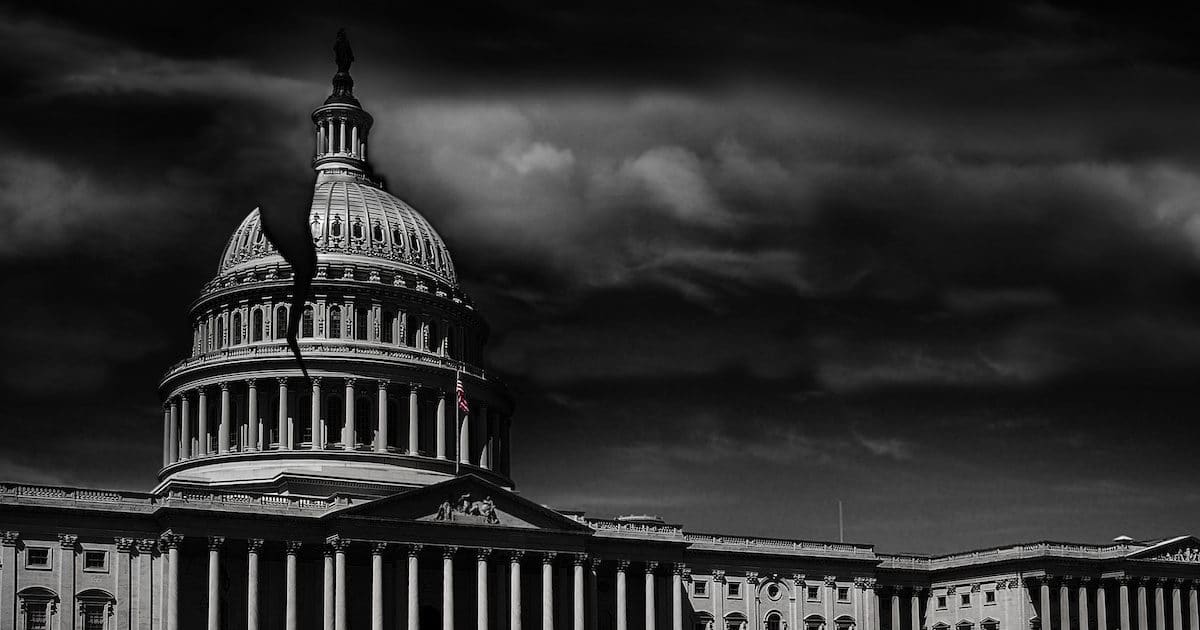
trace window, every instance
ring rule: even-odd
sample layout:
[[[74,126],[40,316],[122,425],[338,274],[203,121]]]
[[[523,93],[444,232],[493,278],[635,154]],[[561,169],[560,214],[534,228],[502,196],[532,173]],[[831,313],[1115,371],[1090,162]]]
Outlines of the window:
[[[312,306],[305,306],[302,315],[301,329],[300,336],[308,338],[314,337],[314,314]]]
[[[947,596],[937,596],[936,601],[936,605],[937,609],[946,609],[947,605]]]
[[[100,550],[89,550],[84,552],[83,565],[85,571],[103,571],[107,570],[107,552]]]
[[[356,218],[352,225],[352,238],[357,240],[363,238],[363,231],[361,221],[360,219]]]
[[[92,604],[87,604],[82,607],[83,619],[83,630],[104,630],[105,612],[105,608],[103,604],[90,603]]]
[[[804,619],[804,630],[822,630],[824,623],[824,619],[818,615],[813,615]]]
[[[43,547],[29,547],[26,551],[26,568],[42,568],[46,569],[50,568],[50,549]]]
[[[331,306],[329,309],[329,324],[328,337],[333,338],[341,338],[342,319],[340,306]]]
[[[708,595],[707,582],[703,580],[694,580],[693,585],[693,592],[695,596],[703,597]]]
[[[60,599],[55,593],[44,587],[29,587],[17,593],[18,608],[26,630],[47,630],[51,607],[56,605]]]
[[[964,594],[960,594],[960,606],[971,606],[971,595],[968,593]]]
[[[766,630],[782,630],[782,618],[778,613],[772,612],[766,617]]]
[[[233,312],[232,321],[230,328],[230,338],[231,340],[230,345],[238,345],[241,341],[241,316],[239,312]]]
[[[225,327],[223,318],[217,318],[216,335],[216,344],[217,348],[223,348],[225,344],[225,334],[224,336]]]
[[[372,237],[375,242],[383,242],[383,231],[381,225],[377,223],[373,225],[372,233]]]
[[[819,600],[820,596],[820,591],[819,587],[815,586],[808,586],[806,590],[807,590],[807,599],[811,601],[815,601]]]
[[[766,589],[766,593],[769,599],[773,600],[777,600],[781,597],[782,591],[778,584],[773,583],[768,585]]]
[[[252,311],[251,332],[251,342],[262,341],[263,317],[262,309],[255,309]]]
[[[727,586],[728,592],[728,596],[732,598],[736,598],[741,596],[741,584],[737,582],[728,582]]]
[[[341,237],[341,222],[340,217],[334,217],[333,221],[330,228],[330,232],[331,236],[336,237]]]
[[[725,620],[725,626],[726,630],[744,630],[747,624],[746,619],[741,613],[734,613],[727,616]],[[730,587],[735,583],[729,583]]]
[[[985,591],[984,595],[985,599],[985,604],[996,604],[996,591]]]
[[[381,336],[381,341],[384,343],[394,343],[393,327],[395,322],[395,315],[389,311],[382,311]]]
[[[956,626],[956,630],[973,630],[974,624],[968,621],[964,620],[959,622]]]
[[[362,340],[368,340],[368,310],[365,308],[358,308],[355,312],[355,320],[354,324],[355,334],[355,339]]]
[[[837,587],[837,601],[844,603],[849,602],[849,587]]]
[[[982,630],[999,630],[999,623],[995,620],[990,618],[984,620],[980,625]]]
[[[392,237],[393,245],[396,246],[403,247],[404,241],[402,232],[398,228],[394,228],[392,233]]]
[[[39,605],[27,606],[25,612],[25,630],[46,630],[47,626],[47,604],[41,604]]]
[[[286,336],[288,325],[288,314],[287,307],[280,305],[275,309],[275,322],[274,339],[284,339]]]
[[[851,630],[854,626],[854,619],[847,616],[842,616],[835,619],[835,626],[837,630]]]

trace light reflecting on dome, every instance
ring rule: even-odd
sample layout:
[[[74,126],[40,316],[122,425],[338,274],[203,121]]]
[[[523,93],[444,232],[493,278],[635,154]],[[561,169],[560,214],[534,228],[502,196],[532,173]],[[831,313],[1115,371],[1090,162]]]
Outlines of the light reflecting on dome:
[[[457,285],[453,263],[442,239],[423,216],[406,203],[368,183],[351,178],[324,177],[315,186],[309,221],[319,259],[323,255],[359,256],[369,258],[368,264],[405,268],[421,272],[452,285]],[[248,215],[230,238],[222,256],[218,273],[225,274],[261,263],[268,258],[275,258],[270,262],[278,264],[283,260],[261,229],[259,214],[256,209]]]

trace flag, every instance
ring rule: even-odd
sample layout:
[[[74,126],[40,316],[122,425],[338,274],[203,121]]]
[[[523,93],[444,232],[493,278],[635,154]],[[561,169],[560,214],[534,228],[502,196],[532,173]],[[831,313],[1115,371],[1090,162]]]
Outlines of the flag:
[[[460,374],[456,379],[456,397],[458,410],[464,413],[469,413],[469,408]]]

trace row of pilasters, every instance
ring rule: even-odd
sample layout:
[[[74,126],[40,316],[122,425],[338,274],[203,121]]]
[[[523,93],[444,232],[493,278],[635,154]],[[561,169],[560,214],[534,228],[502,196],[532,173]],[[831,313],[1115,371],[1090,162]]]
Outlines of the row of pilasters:
[[[318,377],[308,380],[280,377],[273,379],[247,379],[244,384],[221,382],[215,387],[199,387],[171,398],[164,406],[163,465],[218,454],[272,450],[360,450],[434,456],[440,459],[456,458],[462,463],[503,471],[506,464],[508,419],[490,412],[486,402],[469,401],[467,414],[459,412],[452,393],[415,384],[395,385],[383,380]],[[325,403],[328,393],[341,396],[341,427],[334,426]],[[356,416],[361,410],[358,404],[364,389],[371,400],[365,425],[370,435],[360,435]],[[433,427],[423,427],[422,402],[432,397],[436,405]],[[297,402],[304,399],[291,393],[297,387],[309,388],[306,428]],[[421,448],[431,428],[434,435],[430,449]],[[275,414],[262,413],[268,399],[274,406]],[[273,385],[278,393],[263,391]],[[407,404],[395,404],[406,396]]]
[[[1109,580],[1092,580],[1088,578],[1050,577],[1037,581],[1036,602],[1041,630],[1200,630],[1200,599],[1196,580],[1123,576]]]

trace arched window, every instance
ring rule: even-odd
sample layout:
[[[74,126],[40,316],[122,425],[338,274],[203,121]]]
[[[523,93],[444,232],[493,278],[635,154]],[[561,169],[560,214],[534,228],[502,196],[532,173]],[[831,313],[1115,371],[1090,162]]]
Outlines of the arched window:
[[[263,322],[263,313],[261,308],[257,308],[252,311],[251,332],[251,342],[257,342],[262,340]]]
[[[836,630],[850,630],[855,627],[855,622],[853,618],[849,616],[844,615],[837,617],[834,621]]]
[[[383,242],[383,229],[379,223],[375,223],[372,230],[372,237],[373,241],[378,242]]]
[[[330,235],[334,237],[341,237],[341,222],[340,217],[335,216],[330,227]]]
[[[238,345],[241,341],[241,330],[242,324],[240,312],[235,311],[232,315],[231,323],[229,331],[230,333],[230,345]]]
[[[329,308],[328,333],[328,337],[333,338],[341,338],[342,321],[341,310],[339,306],[332,306]]]
[[[310,338],[314,337],[314,314],[312,305],[306,305],[302,313],[301,329],[300,336],[303,337]]]
[[[274,339],[282,339],[286,338],[288,323],[288,308],[284,305],[280,305],[276,307],[275,312]]]
[[[825,621],[823,617],[819,615],[811,615],[804,618],[804,630],[822,630],[825,623]]]
[[[76,598],[81,616],[83,630],[105,630],[105,625],[108,609],[116,604],[116,599],[108,592],[98,589],[88,589],[77,594]]]
[[[782,625],[782,618],[780,614],[776,612],[772,612],[767,615],[765,622],[766,630],[783,630]]]
[[[382,320],[380,328],[381,340],[384,343],[394,343],[394,338],[393,329],[395,322],[395,317],[393,313],[389,311],[382,311]]]
[[[741,613],[731,613],[725,616],[725,630],[745,630],[747,623],[746,617]]]
[[[43,587],[29,587],[17,593],[17,597],[19,601],[19,608],[22,612],[25,630],[47,630],[50,626],[52,610],[57,609],[59,598],[55,592]]]
[[[404,244],[403,234],[399,228],[394,228],[392,234],[392,238],[394,246],[402,248]]]
[[[217,348],[223,348],[225,345],[225,330],[224,317],[217,318],[216,333],[216,344]]]
[[[355,239],[363,239],[363,233],[362,224],[360,219],[356,218],[352,225],[352,237]]]
[[[354,324],[355,332],[354,338],[358,340],[368,340],[368,308],[360,307],[355,310],[355,320]]]

